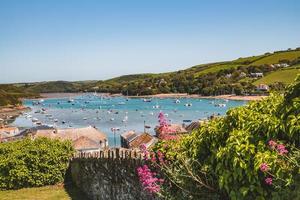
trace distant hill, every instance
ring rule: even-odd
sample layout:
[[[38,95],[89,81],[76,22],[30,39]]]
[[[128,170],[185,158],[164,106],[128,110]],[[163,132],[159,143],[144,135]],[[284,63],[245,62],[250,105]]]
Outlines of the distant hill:
[[[283,51],[279,51],[271,53],[267,53],[260,55],[236,59],[236,60],[196,65],[186,69],[173,72],[154,74],[154,73],[126,75],[102,81],[81,81],[77,82],[57,81],[35,83],[13,84],[26,93],[74,92],[85,91],[92,92],[96,91],[99,92],[120,93],[132,95],[147,95],[161,93],[186,93],[208,95],[229,94],[233,93],[240,94],[256,93],[255,86],[260,83],[271,84],[280,82],[282,87],[293,79],[298,71],[292,67],[300,63],[300,48],[292,50],[290,49]],[[250,74],[256,72],[260,72],[266,75],[262,78],[251,77]],[[285,64],[289,66],[288,70],[281,67],[274,67],[274,64]]]
[[[24,92],[23,89],[9,84],[1,84],[0,87],[0,108],[1,106],[14,105],[21,104],[20,98],[25,98],[36,97],[40,96],[36,93],[34,93]]]

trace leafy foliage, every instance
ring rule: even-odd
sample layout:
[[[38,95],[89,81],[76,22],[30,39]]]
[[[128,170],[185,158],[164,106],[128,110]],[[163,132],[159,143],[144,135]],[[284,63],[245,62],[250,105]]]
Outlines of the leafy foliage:
[[[34,140],[26,139],[19,141],[9,142],[0,144],[0,189],[16,189],[26,187],[31,187],[49,185],[62,182],[68,166],[69,159],[73,152],[73,149],[69,141],[62,142],[58,140],[53,140],[45,138],[39,138]]]
[[[289,86],[284,96],[277,94],[273,94],[268,98],[258,102],[251,102],[246,106],[232,109],[228,111],[226,117],[215,119],[204,125],[190,135],[184,137],[179,141],[164,142],[157,145],[154,150],[163,152],[171,165],[164,169],[171,183],[176,183],[165,187],[165,192],[169,195],[168,199],[184,199],[188,198],[193,199],[210,198],[225,199],[295,199],[299,197],[300,183],[300,76],[293,85]],[[213,192],[219,195],[212,197],[207,194]],[[268,143],[276,143],[276,148]]]

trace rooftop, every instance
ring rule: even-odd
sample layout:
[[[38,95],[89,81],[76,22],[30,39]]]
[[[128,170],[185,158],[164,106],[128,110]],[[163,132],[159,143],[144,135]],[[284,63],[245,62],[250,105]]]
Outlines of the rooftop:
[[[101,132],[97,129],[90,126],[82,128],[77,128],[57,129],[53,128],[47,129],[38,129],[34,134],[35,137],[46,137],[55,139],[68,140],[74,141],[78,139],[82,136],[98,142],[98,141],[102,141],[107,140],[107,138],[105,134]]]

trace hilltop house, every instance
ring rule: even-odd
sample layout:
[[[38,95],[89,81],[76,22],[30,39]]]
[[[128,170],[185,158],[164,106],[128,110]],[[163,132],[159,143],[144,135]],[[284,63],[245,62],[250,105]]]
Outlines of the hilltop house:
[[[277,63],[279,64],[274,64],[275,67],[279,68],[284,67],[282,68],[288,67],[290,66],[286,63]]]
[[[38,137],[45,137],[53,139],[65,140],[69,140],[72,142],[73,146],[77,151],[82,152],[90,152],[97,151],[104,148],[108,146],[108,143],[106,135],[95,128],[91,126],[87,126],[89,127],[79,128],[73,128],[59,129],[51,127],[43,127],[40,129],[34,129],[28,132],[27,134],[29,135],[34,139]]]
[[[225,77],[227,78],[231,78],[232,76],[232,74],[230,73],[228,74],[226,74]]]
[[[250,76],[256,78],[263,77],[263,73],[250,73]]]
[[[265,84],[259,84],[256,88],[256,90],[261,91],[268,91],[269,90],[269,86]]]
[[[141,145],[145,145],[148,148],[154,145],[158,140],[157,138],[153,136],[148,133],[137,134],[135,131],[129,131],[122,134],[121,135],[121,147],[126,148],[133,149],[140,148]]]

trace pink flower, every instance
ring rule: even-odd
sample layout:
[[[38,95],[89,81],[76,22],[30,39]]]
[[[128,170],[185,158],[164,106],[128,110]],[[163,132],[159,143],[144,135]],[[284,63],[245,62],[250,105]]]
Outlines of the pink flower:
[[[265,179],[265,183],[268,185],[272,185],[273,182],[271,181],[273,181],[272,178],[269,177]]]
[[[140,147],[141,152],[142,151],[146,151],[147,148],[145,144],[141,144]]]
[[[270,140],[268,143],[271,148],[275,148],[277,144],[274,140]]]
[[[162,152],[158,151],[157,153],[160,164],[164,164],[164,156]]]
[[[154,153],[151,153],[151,162],[155,163],[156,161],[156,157]]]
[[[260,166],[260,170],[263,172],[265,172],[269,170],[269,167],[267,163],[262,163]]]
[[[172,140],[177,138],[177,136],[173,134],[176,133],[176,130],[173,128],[171,126],[168,122],[163,112],[160,112],[158,116],[159,127],[158,128],[160,133],[159,134],[159,138],[165,140]]]
[[[139,178],[140,181],[145,190],[152,194],[153,193],[158,193],[160,190],[160,184],[165,180],[155,177],[156,173],[152,172],[151,171],[147,165],[143,165],[143,166],[137,168],[137,170]]]
[[[277,144],[277,150],[280,155],[284,155],[284,154],[288,153],[288,149],[287,151],[285,147],[283,144],[279,144],[278,146]]]

